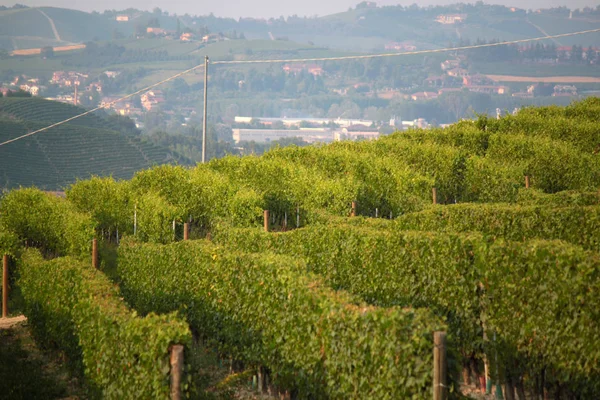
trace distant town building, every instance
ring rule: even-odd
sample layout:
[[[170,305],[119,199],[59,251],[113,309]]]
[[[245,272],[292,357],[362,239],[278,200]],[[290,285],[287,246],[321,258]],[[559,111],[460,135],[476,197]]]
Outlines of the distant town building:
[[[339,130],[334,133],[334,137],[335,141],[346,140],[374,140],[379,138],[380,134],[378,130],[374,128],[370,128],[358,126],[353,126]]]
[[[473,85],[475,86],[471,86],[467,87],[469,91],[478,93],[497,94],[508,94],[509,89],[507,86],[485,85]]]
[[[193,40],[194,40],[194,35],[191,33],[187,32],[180,35],[180,41],[185,42],[189,42]]]
[[[117,77],[121,73],[118,71],[105,71],[104,74],[105,75],[109,78],[113,79]]]
[[[471,75],[463,76],[463,85],[466,86],[487,85],[493,85],[494,81],[489,78],[486,75],[476,74],[475,75]]]
[[[438,94],[441,95],[446,94],[444,93],[458,92],[462,92],[463,88],[442,88],[438,90]]]
[[[287,127],[299,127],[304,123],[315,126],[322,125],[335,124],[343,128],[356,125],[361,125],[364,127],[369,127],[373,125],[375,121],[369,120],[336,118],[276,118],[250,117],[236,116],[233,122],[240,124],[249,124],[253,122],[257,122],[269,126],[276,122],[282,124]]]
[[[73,71],[66,72],[64,71],[55,71],[52,78],[50,82],[59,86],[60,87],[70,87],[75,85],[79,86],[83,81],[89,77],[89,75],[75,72]]]
[[[411,95],[411,99],[414,101],[435,99],[439,97],[439,94],[436,92],[418,92]]]
[[[147,27],[146,32],[149,33],[157,35],[165,35],[168,33],[165,29],[156,27]]]
[[[396,42],[391,42],[387,44],[386,43],[385,48],[386,50],[407,51],[413,51],[417,50],[417,47],[413,44],[409,42],[404,42],[400,43]]]
[[[412,128],[420,128],[424,129],[430,126],[428,122],[424,118],[420,118],[415,120],[409,121],[402,121],[399,117],[395,117],[390,120],[390,126],[398,129],[399,130],[406,130]]]
[[[334,141],[334,134],[331,130],[323,128],[310,128],[308,129],[285,130],[281,129],[233,129],[233,140],[238,143],[243,141],[261,143],[265,143],[286,138],[299,138],[308,143],[319,142],[324,142],[326,143]]]
[[[214,34],[215,33],[211,34],[208,34],[202,37],[202,42],[205,43],[213,43],[223,41],[227,39],[220,33]]]
[[[466,76],[469,74],[467,70],[462,68],[454,68],[446,71],[446,72],[448,76],[457,77],[461,77],[461,78]]]
[[[567,96],[577,96],[577,89],[575,86],[571,85],[557,85],[554,87],[554,91],[552,95],[552,96],[556,97]]]
[[[296,75],[304,71],[308,72],[314,76],[323,76],[324,72],[323,68],[315,64],[285,64],[282,68],[285,73],[293,75]]]
[[[31,94],[33,96],[38,96],[40,91],[40,87],[36,85],[35,85],[23,84],[25,85],[20,85],[20,89]]]
[[[116,17],[116,21],[121,22],[128,22],[130,19],[131,18],[127,15],[117,15]]]
[[[86,91],[95,92],[93,91],[101,93],[103,91],[103,87],[101,83],[99,82],[95,82],[90,84],[86,87]]]
[[[466,20],[467,16],[466,14],[446,14],[444,15],[440,15],[436,18],[436,22],[438,22],[442,24],[455,24],[464,22]]]
[[[128,116],[141,115],[143,112],[143,110],[139,108],[134,106],[133,103],[129,102],[121,102],[123,103],[118,103],[114,105],[113,105],[112,109],[120,115],[124,116]]]
[[[153,89],[141,95],[141,102],[142,106],[146,111],[150,111],[153,109],[157,108],[157,106],[165,102],[165,100],[162,91]]]
[[[446,78],[445,76],[433,76],[428,78],[424,81],[425,86],[434,87],[442,87]]]
[[[460,66],[460,60],[455,59],[451,60],[446,60],[440,64],[443,71],[445,71],[457,68]]]

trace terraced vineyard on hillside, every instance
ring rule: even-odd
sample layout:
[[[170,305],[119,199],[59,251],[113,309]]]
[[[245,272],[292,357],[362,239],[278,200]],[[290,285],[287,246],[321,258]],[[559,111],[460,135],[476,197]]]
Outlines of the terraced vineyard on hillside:
[[[186,162],[167,150],[144,142],[138,137],[121,133],[116,125],[103,117],[90,114],[79,119],[7,145],[0,147],[0,188],[13,188],[21,186],[35,186],[48,190],[60,190],[79,179],[86,179],[93,175],[110,176],[120,179],[130,179],[136,171],[165,163]],[[11,139],[52,124],[81,113],[83,109],[66,104],[33,98],[2,98],[0,102],[0,142]]]
[[[95,177],[69,186],[64,200],[31,188],[11,191],[0,200],[0,251],[14,256],[23,275],[14,283],[23,289],[26,314],[41,338],[51,338],[106,398],[134,398],[129,382],[152,382],[141,389],[146,397],[167,398],[167,341],[191,348],[191,337],[243,372],[227,378],[246,377],[249,390],[253,375],[261,388],[294,398],[355,399],[431,398],[434,382],[433,331],[447,331],[448,381],[434,381],[456,399],[468,385],[489,393],[494,385],[507,400],[532,398],[583,399],[600,398],[600,350],[597,339],[600,323],[600,98],[591,98],[567,107],[529,108],[496,121],[483,117],[443,129],[402,131],[373,142],[342,142],[320,147],[289,147],[272,150],[261,157],[229,157],[190,168],[166,165],[139,172],[129,181]],[[117,282],[105,300],[97,293],[107,291],[106,277],[89,267],[92,238],[115,251],[102,257],[99,268]],[[200,382],[205,371],[188,359],[188,382]],[[192,395],[206,395],[201,386],[181,385],[179,389]],[[73,307],[63,310],[55,291]],[[140,332],[153,339],[140,344]],[[110,300],[111,312],[98,305]],[[136,310],[126,318],[126,306]],[[103,328],[92,335],[94,325]],[[54,260],[44,261],[39,252]]]

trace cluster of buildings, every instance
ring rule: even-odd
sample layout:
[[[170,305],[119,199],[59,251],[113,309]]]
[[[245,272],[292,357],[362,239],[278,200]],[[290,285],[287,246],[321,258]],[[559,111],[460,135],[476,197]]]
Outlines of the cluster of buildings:
[[[160,105],[165,102],[165,99],[162,90],[153,89],[141,95],[141,104],[144,110],[149,111],[156,109]]]
[[[119,97],[103,97],[100,103],[101,107],[115,111],[117,114],[134,118],[143,115],[143,112],[155,110],[166,101],[165,100],[162,90],[153,89],[143,93],[140,97],[140,101],[141,107],[130,100],[119,101]]]
[[[385,45],[385,50],[398,51],[408,52],[417,50],[417,46],[414,43],[410,42],[390,42]]]
[[[374,121],[370,120],[339,118],[259,118],[236,116],[233,121],[237,124],[247,124],[258,123],[265,126],[271,126],[275,124],[281,125],[287,128],[300,128],[305,125],[318,126],[334,125],[342,128],[346,128],[354,126],[360,126],[369,127],[375,125]]]
[[[477,74],[470,74],[468,70],[461,67],[461,60],[457,59],[452,59],[441,62],[441,68],[445,75],[433,76],[429,77],[424,81],[424,85],[435,90],[425,91],[411,94],[410,98],[415,101],[422,100],[434,99],[448,92],[459,92],[463,90],[467,90],[471,92],[504,95],[509,93],[509,88],[503,85],[499,85],[485,75]]]
[[[364,127],[350,127],[346,128],[302,128],[294,130],[274,129],[233,129],[233,139],[235,143],[245,142],[268,143],[276,140],[298,138],[307,143],[330,143],[335,141],[348,140],[373,140],[379,138],[380,134],[379,129]]]
[[[238,124],[256,122],[266,126],[271,126],[276,124],[285,128],[279,129],[257,128],[259,129],[239,128],[233,129],[233,138],[236,143],[245,142],[268,143],[276,140],[298,138],[305,142],[312,143],[318,142],[327,143],[344,140],[373,140],[381,137],[380,129],[376,127],[374,121],[367,120],[332,118],[305,118],[301,119],[283,118],[257,118],[236,116],[234,121]],[[403,121],[397,117],[390,119],[390,126],[400,130],[404,130],[412,128],[426,128],[430,126],[425,119],[410,121]],[[308,125],[312,127],[303,127]]]
[[[461,23],[465,21],[467,17],[467,14],[442,14],[444,15],[440,15],[436,18],[436,22],[443,24],[457,24]]]
[[[83,82],[89,78],[89,75],[76,72],[72,71],[55,71],[51,80],[50,79],[50,83],[57,85],[62,88],[67,87],[80,86]]]
[[[182,42],[200,42],[206,44],[214,43],[228,40],[230,39],[220,33],[213,33],[204,35],[200,37],[196,34],[192,32],[185,32],[177,36],[177,32],[158,27],[146,27],[146,34],[149,34],[162,37],[174,39],[178,39]]]
[[[553,97],[573,97],[578,96],[578,91],[575,85],[564,85],[558,84],[551,87],[551,91],[550,95]],[[526,91],[520,92],[516,92],[512,94],[513,97],[528,98],[533,98],[536,92],[539,88],[541,84],[535,84],[528,86]]]
[[[307,72],[314,76],[322,76],[325,72],[321,66],[314,64],[285,64],[282,68],[285,73],[289,75],[296,75],[303,72]]]
[[[32,78],[21,75],[22,76],[17,76],[11,81],[6,84],[0,88],[0,92],[5,96],[10,92],[13,92],[21,90],[29,93],[33,96],[39,96],[41,91],[44,87],[39,84],[39,79],[35,78]]]

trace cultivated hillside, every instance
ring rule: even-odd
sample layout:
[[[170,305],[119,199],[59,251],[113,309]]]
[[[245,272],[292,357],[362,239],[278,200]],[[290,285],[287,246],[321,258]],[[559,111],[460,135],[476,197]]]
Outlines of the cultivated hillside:
[[[138,137],[118,132],[116,124],[100,116],[90,115],[72,122],[4,146],[0,147],[0,188],[11,188],[34,185],[47,190],[59,190],[79,179],[87,178],[93,175],[110,176],[126,179],[131,177],[136,171],[155,165],[175,162],[177,157],[167,150],[144,142]],[[2,98],[0,102],[0,143],[46,126],[84,111],[79,108],[61,103],[38,99]]]
[[[94,40],[106,40],[110,39],[116,23],[98,14],[91,14],[74,10],[50,7],[42,7],[38,8],[25,8],[0,11],[0,47],[6,50],[19,50],[49,46],[64,46]]]
[[[187,28],[194,30],[207,28],[211,32],[231,32],[244,33],[246,37],[254,39],[288,39],[302,43],[311,42],[317,45],[348,50],[361,50],[366,51],[383,50],[388,43],[409,41],[420,48],[444,47],[450,42],[486,40],[516,40],[600,28],[600,16],[595,11],[577,12],[572,16],[567,8],[529,12],[523,9],[483,4],[457,4],[447,6],[420,8],[415,6],[357,7],[344,12],[317,18],[302,18],[295,16],[270,20],[218,18],[213,15],[203,16],[181,16],[135,10],[111,11],[100,13],[87,13],[73,10],[51,7],[11,9],[0,12],[0,47],[9,50],[35,48],[51,45],[55,46],[124,37],[131,37],[138,28],[143,30],[151,20],[164,29],[174,31]],[[600,46],[600,36],[592,34],[563,38],[553,42],[558,45],[569,45]],[[454,23],[443,24],[437,21],[439,16],[461,15],[461,20]],[[116,22],[118,16],[127,17],[127,21]]]

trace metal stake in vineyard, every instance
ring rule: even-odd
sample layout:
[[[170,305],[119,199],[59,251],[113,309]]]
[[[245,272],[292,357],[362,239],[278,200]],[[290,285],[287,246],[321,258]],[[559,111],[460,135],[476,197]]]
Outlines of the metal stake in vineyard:
[[[8,296],[9,292],[8,283],[9,274],[8,267],[8,256],[6,253],[3,257],[3,268],[2,291],[2,318],[7,318],[8,314]]]
[[[209,58],[207,55],[205,58],[205,62],[204,73],[205,71],[204,80],[204,100],[203,123],[203,127],[202,148],[202,163],[206,163],[206,149],[207,127],[207,96],[208,74],[208,70]]]

